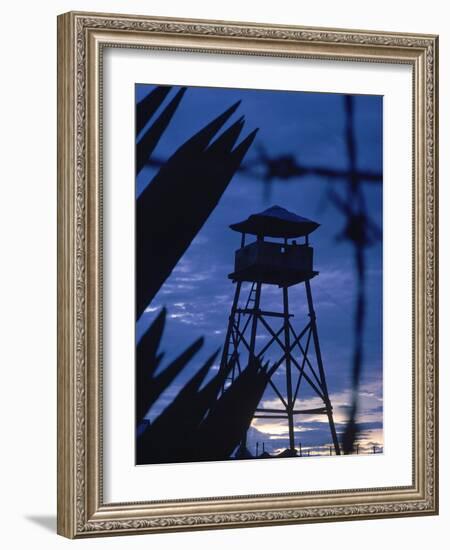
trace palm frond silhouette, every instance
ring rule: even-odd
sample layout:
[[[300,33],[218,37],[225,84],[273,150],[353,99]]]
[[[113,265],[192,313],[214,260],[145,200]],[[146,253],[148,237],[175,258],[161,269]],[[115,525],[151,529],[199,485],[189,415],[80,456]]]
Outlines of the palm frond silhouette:
[[[256,136],[257,128],[239,142],[244,123],[244,117],[239,118],[225,130],[221,130],[240,105],[237,101],[184,143],[161,165],[159,170],[136,200],[136,315],[138,319],[155,296],[215,207],[240,165]],[[218,395],[227,373],[219,372],[201,388],[212,368],[220,350],[215,351],[181,389],[169,404],[150,425],[146,420],[146,416],[158,399],[181,372],[192,369],[192,360],[203,345],[205,339],[199,338],[158,374],[164,355],[160,347],[166,321],[165,307],[139,341],[136,352],[136,464],[229,458],[250,424],[252,401],[242,399],[242,388],[248,388],[252,379],[256,383],[254,391],[260,392],[264,383],[264,369],[252,365],[232,392],[228,391],[218,399]],[[186,91],[182,87],[163,109],[163,104],[172,88],[158,86],[136,105],[136,173],[140,172],[150,161],[155,148],[172,121]],[[221,438],[217,440],[210,436],[216,430],[221,430]],[[227,428],[227,418],[235,418],[233,425]],[[211,439],[205,449],[204,437]]]

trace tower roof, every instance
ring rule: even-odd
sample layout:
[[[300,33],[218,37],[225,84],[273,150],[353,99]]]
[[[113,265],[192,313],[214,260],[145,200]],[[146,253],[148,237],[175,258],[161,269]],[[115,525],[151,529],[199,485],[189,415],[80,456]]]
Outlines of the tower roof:
[[[305,236],[314,231],[320,224],[291,212],[279,206],[275,205],[264,211],[256,214],[250,215],[246,220],[230,225],[230,228],[241,233],[247,233],[262,236],[291,238]]]

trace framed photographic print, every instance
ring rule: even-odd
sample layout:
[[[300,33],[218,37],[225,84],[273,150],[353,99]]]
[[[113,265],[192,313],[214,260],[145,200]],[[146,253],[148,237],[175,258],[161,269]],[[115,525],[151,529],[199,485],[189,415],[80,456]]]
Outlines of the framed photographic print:
[[[437,36],[71,12],[58,19],[58,533],[74,537],[436,514],[438,510],[437,425]]]

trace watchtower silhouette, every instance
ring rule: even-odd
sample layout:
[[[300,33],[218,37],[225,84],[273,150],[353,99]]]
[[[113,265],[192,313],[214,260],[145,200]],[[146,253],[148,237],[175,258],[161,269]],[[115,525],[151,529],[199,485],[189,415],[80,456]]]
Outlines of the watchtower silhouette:
[[[233,230],[241,233],[241,246],[235,253],[235,271],[228,276],[236,285],[220,364],[221,371],[229,373],[222,387],[223,393],[250,361],[262,359],[269,349],[276,344],[281,350],[281,357],[270,366],[269,384],[281,403],[281,408],[257,407],[253,418],[288,419],[289,447],[285,455],[295,455],[294,416],[304,414],[309,415],[326,414],[336,455],[340,452],[322,359],[310,281],[318,272],[313,270],[313,249],[309,244],[309,236],[320,224],[292,213],[278,206],[274,206],[258,214],[251,215],[248,219],[229,226]],[[304,283],[309,321],[299,332],[294,329],[289,302],[289,288]],[[282,291],[282,311],[261,310],[263,285],[277,285]],[[309,385],[322,402],[323,406],[307,409],[296,408],[302,379]],[[284,373],[284,390],[279,388],[280,375],[273,379],[279,369]],[[246,234],[255,235],[257,239],[246,245]],[[246,449],[245,437],[241,447],[243,453]],[[299,244],[295,239],[301,237],[305,240]],[[275,322],[279,325],[281,320],[281,326],[273,327],[271,323]],[[312,339],[313,351],[309,351]],[[268,341],[260,344],[268,336]]]

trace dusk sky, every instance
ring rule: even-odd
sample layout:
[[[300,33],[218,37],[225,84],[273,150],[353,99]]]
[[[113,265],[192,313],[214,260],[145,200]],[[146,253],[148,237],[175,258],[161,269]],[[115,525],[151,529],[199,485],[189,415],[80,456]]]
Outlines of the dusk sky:
[[[350,242],[336,239],[345,227],[345,218],[328,199],[327,192],[331,185],[341,196],[346,188],[345,180],[330,180],[316,176],[299,177],[286,180],[273,179],[268,192],[262,179],[239,171],[232,179],[221,200],[157,295],[137,322],[136,336],[138,340],[163,307],[167,307],[168,315],[161,348],[165,353],[162,369],[201,335],[205,337],[205,345],[150,411],[149,418],[156,416],[212,353],[223,346],[235,286],[227,276],[233,271],[234,253],[240,244],[240,236],[228,226],[275,204],[322,224],[311,234],[310,243],[314,248],[314,268],[321,273],[311,281],[325,372],[338,435],[344,427],[350,402],[351,372],[356,277],[353,248]],[[242,101],[226,126],[245,115],[245,123],[241,139],[258,127],[259,132],[243,163],[251,165],[263,149],[270,158],[291,153],[301,165],[345,170],[350,167],[346,151],[344,95],[334,94],[189,87],[153,155],[155,159],[164,161],[185,141],[236,101]],[[374,443],[382,448],[383,391],[382,385],[382,242],[366,249],[367,271],[367,293],[363,372],[359,398],[360,406],[361,452],[370,452]],[[354,112],[357,168],[382,173],[382,96],[354,96]],[[258,419],[253,421],[248,434],[248,447],[253,453],[257,442],[271,453],[288,447],[287,421]],[[313,453],[326,453],[331,439],[326,415],[302,416],[296,421],[296,440]],[[380,184],[363,183],[368,212],[372,221],[382,228],[382,188]],[[308,322],[304,285],[290,288],[291,310],[298,328]],[[264,285],[263,290],[263,306],[275,310],[281,309],[281,291],[275,286]],[[156,174],[158,167],[145,167],[136,178],[137,197]],[[304,409],[322,405],[311,391],[300,391],[299,401]],[[281,407],[272,391],[267,390],[260,405],[273,408]],[[153,89],[154,85],[140,84],[136,86],[136,100],[140,101]],[[278,358],[280,352],[275,349],[264,357],[269,360]],[[175,85],[162,107],[171,99],[179,88]]]

